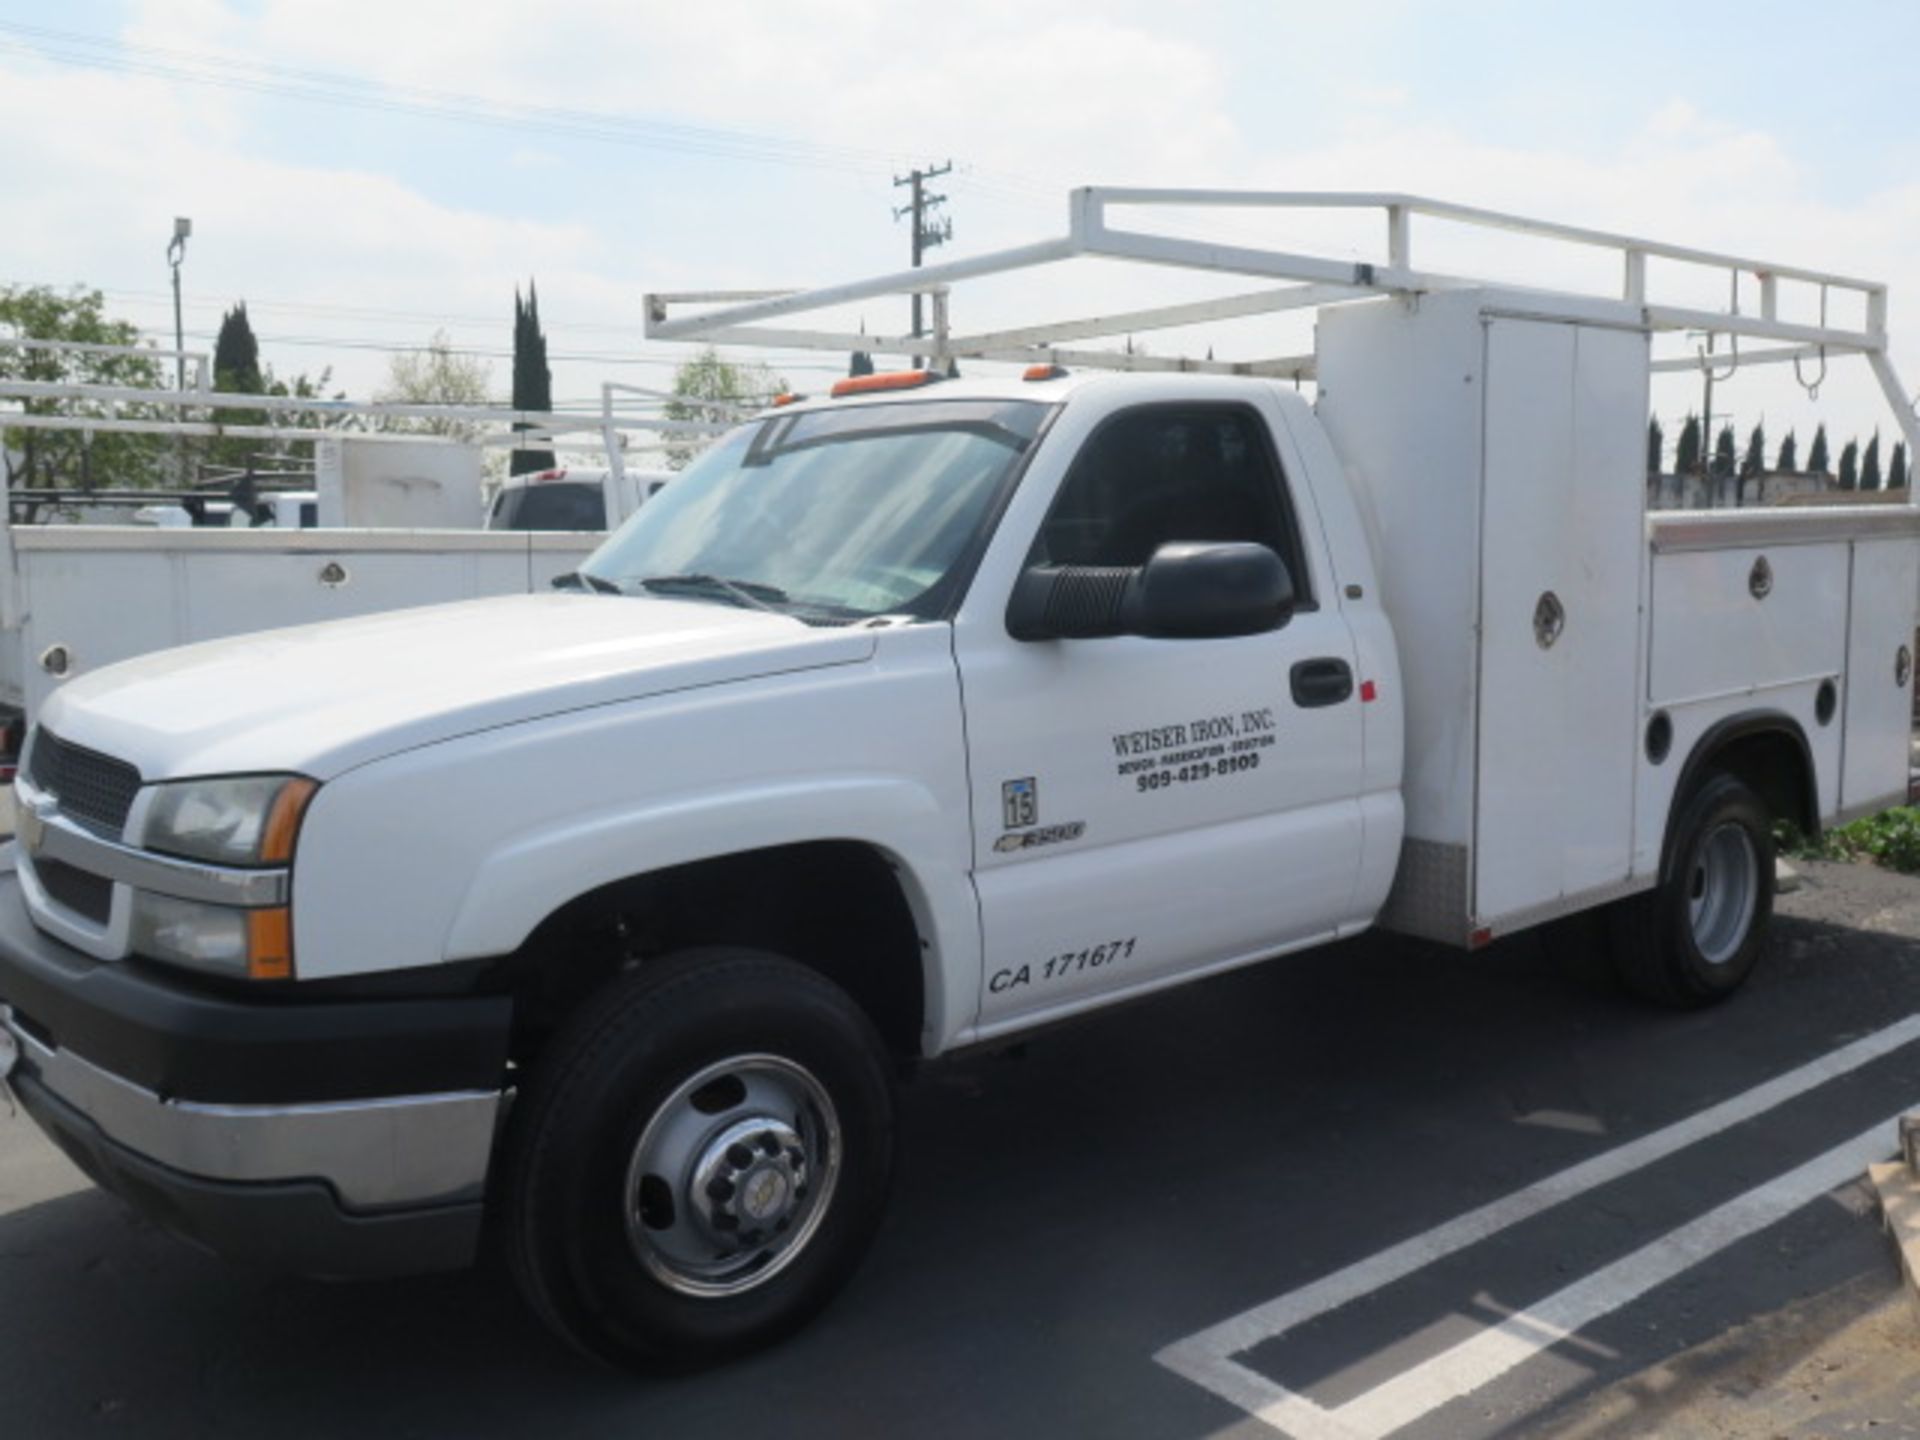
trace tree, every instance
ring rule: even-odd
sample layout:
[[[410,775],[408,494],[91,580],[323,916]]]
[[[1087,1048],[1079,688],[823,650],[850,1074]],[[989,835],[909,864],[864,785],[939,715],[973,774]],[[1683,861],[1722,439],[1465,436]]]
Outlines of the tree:
[[[0,452],[5,452],[9,480],[23,486],[131,487],[163,483],[175,474],[179,461],[174,443],[162,436],[96,431],[90,438],[80,430],[34,429],[15,425],[0,429]],[[132,347],[140,341],[135,324],[107,317],[101,292],[77,287],[63,294],[45,286],[0,286],[0,338],[26,338]],[[155,389],[164,388],[168,378],[157,358],[147,355],[105,355],[20,349],[0,342],[0,378],[55,383],[81,383]],[[123,404],[114,409],[105,402],[37,398],[18,402],[26,415],[106,416],[113,412],[126,419],[172,419],[178,414],[172,407]]]
[[[1651,417],[1648,424],[1646,469],[1649,476],[1661,474],[1664,449],[1664,434],[1657,417]]]
[[[515,410],[549,412],[552,408],[551,373],[548,363],[546,339],[539,323],[536,289],[530,278],[527,300],[523,304],[516,286],[514,298],[515,313],[511,404]],[[551,450],[515,449],[511,457],[510,474],[520,474],[553,468],[556,458]],[[525,424],[515,424],[516,431],[533,428]]]
[[[216,341],[213,359],[213,387],[219,391],[264,394],[267,381],[260,366],[258,342],[251,327],[244,299],[223,313]],[[195,443],[197,470],[209,465],[249,470],[262,446],[252,438],[242,436],[218,438]],[[219,425],[254,426],[268,424],[268,414],[261,409],[220,407],[212,411],[210,418]]]
[[[1876,491],[1882,488],[1883,481],[1880,457],[1880,437],[1876,428],[1862,458],[1859,489]]]
[[[1851,491],[1858,488],[1858,463],[1859,447],[1857,441],[1849,440],[1842,452],[1839,464],[1838,483],[1840,489]]]
[[[1807,474],[1830,475],[1828,443],[1824,424],[1819,424],[1810,451],[1807,466]]]
[[[848,376],[854,378],[872,375],[875,371],[873,356],[867,351],[853,351],[850,356]]]
[[[1795,433],[1790,430],[1781,444],[1775,466],[1777,472],[1785,474],[1797,473],[1797,444]]]
[[[1904,442],[1896,442],[1892,451],[1887,480],[1887,488],[1893,490],[1906,488],[1909,482],[1907,449]]]
[[[1676,448],[1675,473],[1686,475],[1701,473],[1701,426],[1698,418],[1690,412],[1686,417]]]
[[[1757,423],[1751,431],[1747,447],[1741,463],[1740,472],[1743,478],[1751,478],[1759,475],[1765,471],[1764,445],[1765,441],[1763,426]]]
[[[1712,472],[1717,477],[1732,477],[1736,472],[1736,444],[1732,425],[1723,426],[1716,440]]]
[[[675,398],[666,403],[663,411],[668,420],[723,425],[735,422],[789,387],[769,369],[757,363],[738,364],[723,359],[711,345],[676,369],[673,389]],[[707,444],[706,436],[681,435],[666,437],[665,446],[670,469],[683,469]]]
[[[381,403],[459,407],[477,407],[489,404],[490,365],[482,359],[454,352],[447,331],[437,330],[424,349],[395,355],[390,359],[388,381],[374,396]],[[446,417],[381,416],[377,426],[382,432],[426,434],[472,443],[485,429],[484,421]]]
[[[256,394],[264,393],[264,381],[260,365],[258,344],[247,313],[246,303],[243,299],[223,314],[213,355],[214,387],[219,390]]]

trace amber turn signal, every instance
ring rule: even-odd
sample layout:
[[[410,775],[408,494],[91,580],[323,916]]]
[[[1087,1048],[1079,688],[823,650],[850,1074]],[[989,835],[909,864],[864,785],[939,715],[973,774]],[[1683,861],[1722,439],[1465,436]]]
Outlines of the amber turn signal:
[[[248,955],[248,976],[255,980],[283,980],[293,978],[293,964],[290,907],[273,907],[247,911]]]

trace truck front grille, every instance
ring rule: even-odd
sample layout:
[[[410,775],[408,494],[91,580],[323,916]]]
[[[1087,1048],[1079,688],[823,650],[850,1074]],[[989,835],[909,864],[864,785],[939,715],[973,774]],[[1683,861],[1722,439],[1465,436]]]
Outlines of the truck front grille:
[[[55,860],[41,859],[34,862],[33,872],[48,896],[60,906],[98,925],[106,925],[110,915],[113,883],[109,879]]]
[[[32,740],[28,777],[34,787],[56,799],[62,813],[105,838],[120,840],[131,805],[142,782],[138,771],[129,763],[65,742],[42,728]]]

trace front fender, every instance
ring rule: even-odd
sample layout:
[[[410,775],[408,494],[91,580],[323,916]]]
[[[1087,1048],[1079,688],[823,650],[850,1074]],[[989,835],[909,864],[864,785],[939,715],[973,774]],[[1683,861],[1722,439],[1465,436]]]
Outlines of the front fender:
[[[957,684],[945,630],[899,631],[874,662],[788,674],[576,712],[404,751],[329,780],[316,794],[302,829],[294,865],[295,965],[303,980],[377,972],[508,954],[566,902],[612,882],[695,861],[805,841],[851,841],[872,845],[894,865],[921,932],[928,1041],[936,1046],[971,1020],[978,998],[980,937],[970,877],[970,824]]]
[[[921,937],[926,1033],[943,1038],[970,1021],[977,1006],[980,946],[976,908],[964,858],[944,854],[952,848],[938,800],[928,789],[888,777],[848,775],[797,783],[745,786],[726,792],[668,796],[642,807],[571,817],[510,837],[483,859],[453,916],[441,950],[447,961],[501,955],[517,949],[546,917],[573,899],[616,881],[741,852],[816,841],[850,841],[874,847],[893,867]]]

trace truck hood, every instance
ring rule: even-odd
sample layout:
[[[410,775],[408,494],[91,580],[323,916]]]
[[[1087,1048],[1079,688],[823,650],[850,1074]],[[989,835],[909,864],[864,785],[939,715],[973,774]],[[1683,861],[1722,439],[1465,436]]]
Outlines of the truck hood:
[[[809,626],[788,616],[693,601],[556,592],[484,599],[251,634],[155,653],[73,680],[51,696],[39,719],[63,739],[130,761],[149,780],[256,771],[298,771],[322,780],[387,754],[464,734],[571,710],[760,676],[858,662],[873,654],[871,632]]]

